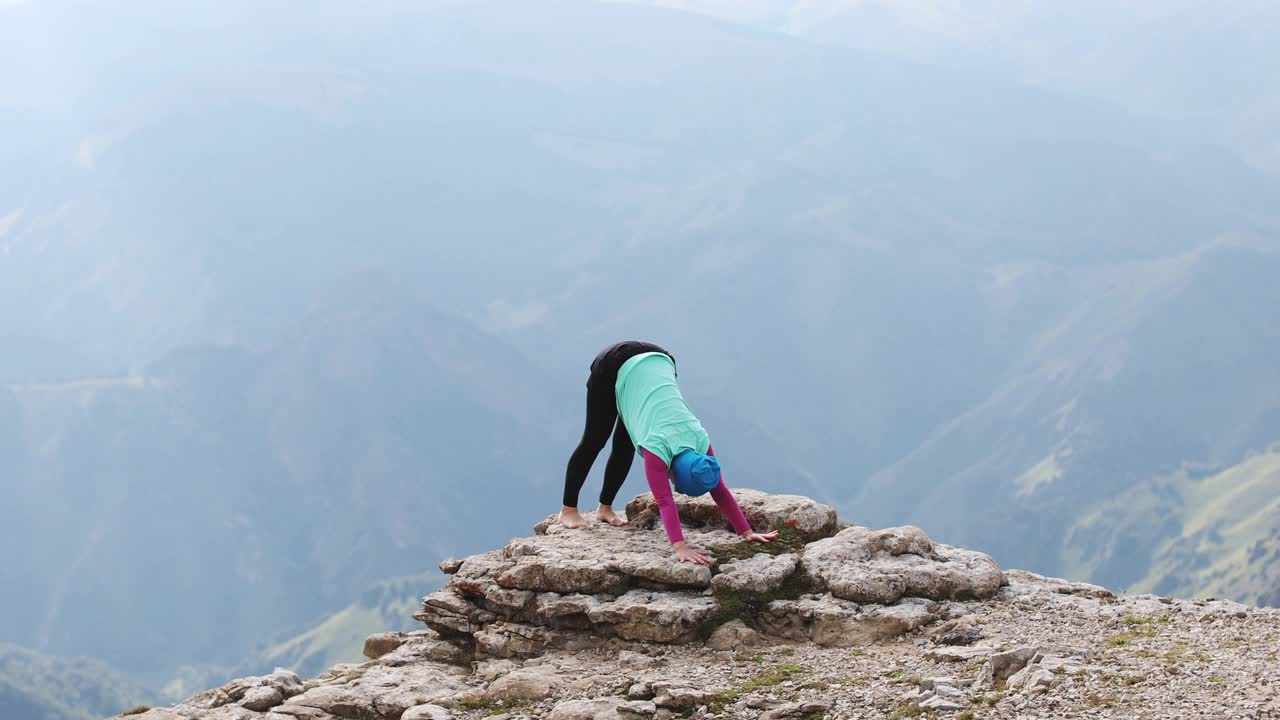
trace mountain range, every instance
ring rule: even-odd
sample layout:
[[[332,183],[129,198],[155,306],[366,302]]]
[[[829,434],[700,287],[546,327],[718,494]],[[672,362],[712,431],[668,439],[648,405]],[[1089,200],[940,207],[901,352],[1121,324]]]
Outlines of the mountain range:
[[[1113,35],[1093,36],[1077,58],[1053,40],[1054,21],[1101,11],[1005,13],[984,2],[958,20],[949,5],[888,3],[512,2],[316,4],[305,11],[235,2],[178,11],[165,4],[54,0],[0,6],[0,302],[0,487],[0,540],[26,551],[5,566],[0,638],[53,657],[98,657],[145,687],[207,687],[235,669],[278,662],[313,669],[359,653],[353,642],[391,608],[433,589],[435,562],[502,542],[557,508],[564,463],[580,432],[586,365],[607,342],[635,336],[673,348],[686,395],[713,436],[731,485],[814,495],[865,526],[917,524],[941,540],[989,551],[1002,565],[1133,589],[1280,603],[1279,366],[1280,177],[1271,151],[1280,108],[1250,72],[1274,51],[1249,39],[1277,23],[1270,6],[1245,0],[1179,14],[1143,2],[1118,10]],[[910,28],[911,43],[887,48],[880,28]],[[1183,71],[1189,64],[1233,81],[1218,89]],[[1163,67],[1169,47],[1193,58]]]

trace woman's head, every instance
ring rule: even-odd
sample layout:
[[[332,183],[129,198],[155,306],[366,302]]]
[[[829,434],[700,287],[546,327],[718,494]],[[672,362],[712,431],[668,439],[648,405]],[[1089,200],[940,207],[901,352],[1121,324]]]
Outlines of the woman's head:
[[[679,493],[691,496],[700,496],[715,488],[720,483],[721,465],[715,457],[699,453],[693,450],[685,450],[672,460],[671,473],[674,486]]]

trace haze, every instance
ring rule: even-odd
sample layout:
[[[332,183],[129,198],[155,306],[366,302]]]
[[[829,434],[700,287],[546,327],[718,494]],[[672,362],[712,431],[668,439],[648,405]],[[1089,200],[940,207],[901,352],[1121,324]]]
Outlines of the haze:
[[[1280,172],[1279,7],[1266,2],[1158,2],[654,1],[199,3],[9,0],[0,3],[0,511],[0,538],[11,553],[0,569],[0,648],[22,672],[0,682],[5,717],[82,718],[117,712],[110,699],[48,710],[42,689],[84,671],[126,695],[162,698],[280,663],[306,671],[360,654],[353,638],[403,622],[402,607],[439,585],[438,560],[494,547],[557,509],[565,462],[580,433],[586,366],[606,343],[633,337],[659,342],[679,355],[682,387],[712,435],[730,485],[813,495],[870,527],[915,523],[940,540],[989,551],[1002,565],[1129,589],[1280,605]],[[621,499],[646,489],[635,468]],[[66,669],[80,655],[105,664]]]

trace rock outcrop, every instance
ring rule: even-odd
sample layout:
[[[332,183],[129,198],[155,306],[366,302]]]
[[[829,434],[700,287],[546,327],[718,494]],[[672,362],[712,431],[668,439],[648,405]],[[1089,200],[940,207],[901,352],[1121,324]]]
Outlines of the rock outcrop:
[[[779,637],[831,645],[863,644],[899,635],[943,617],[942,600],[991,598],[1004,583],[1004,575],[988,555],[932,543],[920,528],[906,527],[877,531],[859,527],[838,528],[835,509],[804,497],[740,490],[735,493],[753,527],[779,529],[781,536],[776,544],[745,544],[726,532],[721,514],[710,499],[681,497],[678,506],[690,543],[711,549],[716,561],[709,567],[673,562],[666,536],[654,526],[658,514],[650,494],[634,499],[626,508],[632,524],[620,529],[603,523],[572,531],[547,521],[538,525],[534,536],[512,540],[504,549],[441,564],[453,577],[442,590],[428,597],[417,617],[443,637],[479,657],[533,656],[547,650],[601,647],[615,640],[684,644],[705,638],[719,625],[738,618]]]
[[[262,677],[239,679],[174,706],[133,715],[136,720],[578,720],[670,720],[676,716],[760,720],[949,715],[978,718],[1131,716],[1280,718],[1275,683],[1280,614],[1219,601],[1199,602],[1153,597],[1117,598],[1101,587],[999,569],[989,556],[932,542],[920,528],[839,527],[833,509],[803,497],[736,491],[754,527],[782,531],[774,545],[744,544],[727,532],[710,500],[682,498],[678,504],[690,543],[711,550],[716,561],[708,567],[675,563],[648,495],[628,504],[629,527],[598,524],[570,532],[548,521],[499,550],[440,563],[450,581],[426,598],[416,616],[429,626],[417,632],[375,634],[363,646],[367,663],[340,665],[306,682],[284,669]]]

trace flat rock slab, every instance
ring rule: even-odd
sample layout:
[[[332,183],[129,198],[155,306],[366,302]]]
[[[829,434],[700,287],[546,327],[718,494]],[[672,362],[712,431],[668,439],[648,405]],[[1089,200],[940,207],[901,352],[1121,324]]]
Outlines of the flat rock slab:
[[[937,620],[940,611],[936,603],[918,599],[906,599],[894,606],[862,605],[825,594],[805,596],[797,600],[779,600],[770,603],[758,621],[760,628],[767,634],[798,641],[807,641],[826,646],[853,646],[864,645],[898,636]]]
[[[599,604],[588,612],[588,617],[593,623],[608,625],[617,636],[627,640],[662,642],[673,642],[683,639],[717,612],[718,606],[714,598],[699,593],[634,590],[611,602]]]
[[[571,530],[558,525],[548,528],[545,534],[511,540],[504,549],[505,558],[516,565],[534,564],[547,568],[546,576],[549,582],[536,585],[521,582],[517,577],[498,580],[500,585],[532,590],[562,592],[610,592],[612,587],[595,581],[575,582],[560,570],[561,566],[581,573],[583,568],[592,568],[620,577],[653,582],[676,587],[705,588],[710,584],[711,571],[708,567],[676,562],[672,555],[669,541],[664,532],[638,527],[617,527],[599,523],[587,527]],[[693,531],[687,539],[694,545],[732,540],[732,534]]]
[[[910,526],[881,530],[859,527],[848,528],[831,537],[808,544],[803,551],[802,563],[806,572],[819,586],[837,597],[854,602],[890,605],[905,596],[936,600],[953,599],[984,599],[994,596],[1006,582],[1004,574],[989,555],[933,543],[921,529]]]
[[[761,594],[776,592],[797,569],[799,559],[793,554],[772,555],[757,554],[748,558],[727,561],[720,565],[719,571],[711,580],[712,587],[718,592],[745,592]]]
[[[806,541],[828,536],[836,531],[838,524],[836,511],[832,506],[817,502],[805,496],[774,494],[744,488],[733,490],[734,496],[748,521],[756,531],[763,532],[789,527],[797,531]],[[676,494],[675,500],[682,522],[692,527],[729,529],[728,523],[710,495],[694,497]],[[643,522],[653,522],[658,512],[656,502],[650,492],[637,497],[627,505],[626,511],[629,518],[639,519]]]

